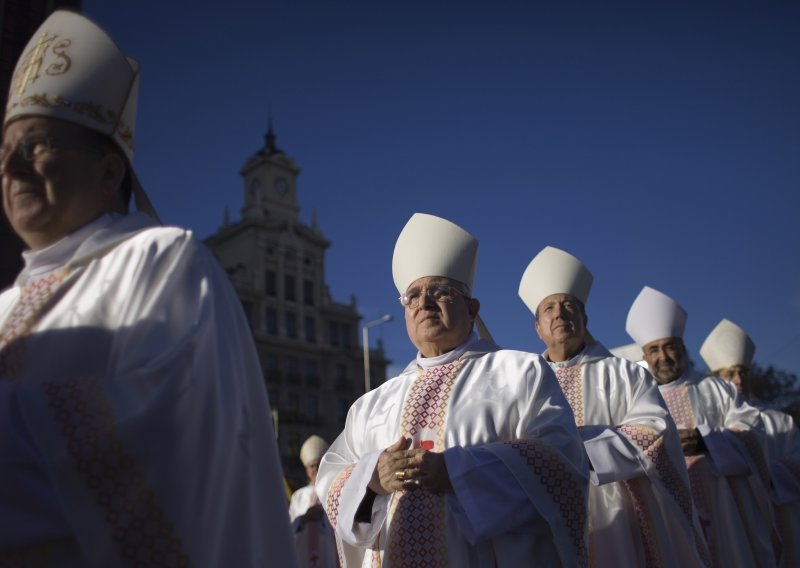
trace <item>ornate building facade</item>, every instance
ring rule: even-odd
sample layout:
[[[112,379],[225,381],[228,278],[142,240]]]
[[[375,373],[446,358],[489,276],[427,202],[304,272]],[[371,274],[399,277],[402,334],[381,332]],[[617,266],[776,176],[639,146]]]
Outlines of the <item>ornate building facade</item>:
[[[331,245],[318,228],[315,215],[309,227],[299,219],[296,185],[299,168],[292,159],[276,147],[271,126],[267,133],[265,146],[246,161],[240,172],[244,180],[244,203],[241,221],[228,221],[206,241],[230,276],[249,320],[256,343],[277,428],[278,442],[288,477],[295,485],[306,483],[299,457],[300,444],[311,434],[318,434],[330,442],[342,431],[349,407],[364,391],[363,357],[358,338],[359,315],[354,297],[346,304],[332,300],[325,279],[325,251]],[[372,385],[385,381],[388,362],[380,345],[370,351]]]

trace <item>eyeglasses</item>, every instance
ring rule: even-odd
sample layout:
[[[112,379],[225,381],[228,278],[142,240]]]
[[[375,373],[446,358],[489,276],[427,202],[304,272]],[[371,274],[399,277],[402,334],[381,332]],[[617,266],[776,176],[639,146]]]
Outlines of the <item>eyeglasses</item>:
[[[432,284],[426,287],[416,287],[406,291],[399,299],[401,305],[410,309],[415,309],[419,307],[425,296],[430,295],[436,302],[445,303],[450,303],[454,301],[456,295],[460,295],[469,298],[467,294],[450,285],[442,284]]]
[[[80,144],[72,145],[62,144],[55,138],[47,136],[37,135],[26,135],[19,140],[16,146],[12,148],[7,145],[0,146],[0,168],[5,162],[7,157],[15,152],[24,160],[28,162],[32,162],[51,153],[68,150],[81,151],[101,154],[106,152],[99,147],[88,144]]]

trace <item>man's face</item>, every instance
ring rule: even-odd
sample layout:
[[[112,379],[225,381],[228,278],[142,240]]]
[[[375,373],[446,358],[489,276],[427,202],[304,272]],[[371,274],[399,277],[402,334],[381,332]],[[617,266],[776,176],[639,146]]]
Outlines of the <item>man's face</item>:
[[[564,294],[553,294],[542,300],[537,309],[536,330],[539,337],[549,349],[559,346],[564,346],[567,353],[573,354],[578,352],[583,344],[586,331],[586,317],[580,302],[570,295]]]
[[[659,384],[666,384],[675,381],[683,375],[685,369],[686,357],[685,347],[681,338],[666,338],[654,341],[644,346],[643,351],[643,356],[648,365],[649,370],[656,379]]]
[[[109,201],[114,198],[117,188],[110,186],[115,182],[109,179],[107,169],[109,154],[99,148],[97,138],[81,127],[55,119],[34,117],[15,120],[5,128],[0,156],[0,170],[2,178],[3,207],[13,229],[33,249],[42,248],[57,241],[97,217],[109,208]]]
[[[737,393],[741,396],[747,396],[747,388],[749,376],[749,369],[742,365],[734,365],[723,369],[719,372],[719,376],[723,379],[732,383],[736,387]]]
[[[305,465],[305,470],[311,485],[315,484],[320,463],[320,460],[314,460]]]
[[[417,349],[426,357],[436,356],[450,351],[466,340],[471,330],[480,305],[477,299],[467,297],[463,292],[463,285],[444,277],[423,277],[413,282],[406,291],[406,296],[417,299],[419,303],[415,307],[405,306],[404,311],[408,336]]]

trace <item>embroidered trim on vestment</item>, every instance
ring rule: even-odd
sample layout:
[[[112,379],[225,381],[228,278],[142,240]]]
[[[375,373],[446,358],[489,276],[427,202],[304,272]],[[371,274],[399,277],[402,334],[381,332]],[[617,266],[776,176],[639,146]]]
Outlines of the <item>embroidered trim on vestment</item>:
[[[96,379],[74,379],[58,382],[44,382],[43,387],[50,407],[66,441],[66,446],[96,503],[105,513],[105,519],[111,530],[111,535],[121,557],[137,566],[160,567],[188,567],[192,563],[176,530],[136,463],[135,458],[118,435],[116,420],[113,410],[103,394],[100,381]]]

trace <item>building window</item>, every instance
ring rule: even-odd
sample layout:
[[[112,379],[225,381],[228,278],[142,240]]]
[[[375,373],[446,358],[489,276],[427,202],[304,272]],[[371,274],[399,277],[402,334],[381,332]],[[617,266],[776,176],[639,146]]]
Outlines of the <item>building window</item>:
[[[307,360],[305,364],[305,368],[306,386],[309,387],[314,388],[319,386],[319,378],[318,365],[316,360]]]
[[[284,279],[284,296],[287,301],[296,301],[295,284],[295,277],[290,275],[286,275]]]
[[[296,381],[300,379],[299,360],[295,357],[287,357],[287,378],[291,381]]]
[[[287,395],[287,404],[286,410],[291,413],[297,413],[299,406],[299,396],[297,392],[288,392]]]
[[[338,363],[340,364],[336,364],[335,371],[335,388],[340,390],[344,390],[348,388],[347,381],[347,368],[346,364]]]
[[[267,296],[273,297],[277,297],[277,276],[275,270],[265,270],[265,292]]]
[[[339,324],[335,322],[329,322],[329,340],[331,345],[336,346],[340,345],[339,328]]]
[[[270,352],[266,354],[264,361],[264,372],[267,382],[280,382],[280,375],[278,361],[278,354]]]
[[[316,421],[318,414],[318,397],[314,395],[308,395],[307,398],[307,405],[306,410],[308,419],[312,421]]]
[[[314,284],[312,280],[304,280],[303,289],[303,300],[305,305],[312,306],[314,305]]]
[[[308,342],[316,342],[316,319],[312,316],[305,316],[305,337]]]
[[[275,308],[266,308],[265,313],[265,328],[268,334],[277,334],[278,330],[277,319],[277,312]]]
[[[288,337],[293,338],[297,338],[297,324],[296,315],[290,312],[286,312],[286,332]]]
[[[352,344],[351,341],[351,326],[348,324],[341,324],[340,328],[341,330],[341,345],[346,348],[350,348]]]

